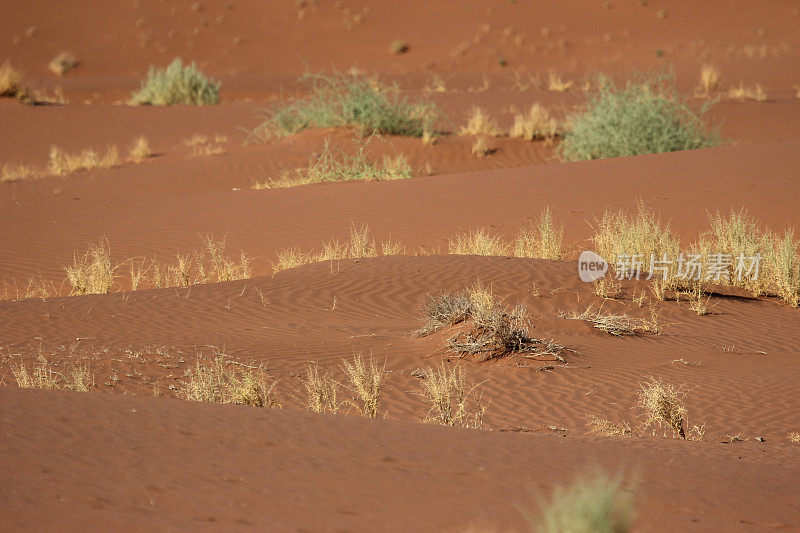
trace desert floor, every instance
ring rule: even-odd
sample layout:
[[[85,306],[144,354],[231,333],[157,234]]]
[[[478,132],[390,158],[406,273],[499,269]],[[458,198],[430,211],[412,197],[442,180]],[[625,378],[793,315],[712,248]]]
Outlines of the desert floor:
[[[31,88],[61,101],[31,106],[0,97],[0,163],[45,167],[53,144],[70,152],[116,144],[123,155],[136,137],[147,136],[154,153],[148,160],[65,175],[0,182],[0,513],[3,530],[523,531],[554,490],[598,468],[636,480],[637,531],[800,530],[800,445],[786,437],[800,428],[800,311],[779,300],[721,287],[710,296],[710,314],[700,317],[681,301],[633,301],[649,289],[645,281],[624,281],[620,299],[602,298],[576,275],[576,254],[591,247],[592,227],[605,211],[649,206],[687,243],[708,227],[708,213],[744,208],[768,229],[800,228],[800,6],[796,1],[546,0],[537,2],[488,0],[383,2],[367,0],[289,2],[144,0],[56,2],[34,0],[2,7],[0,55],[22,70]],[[584,104],[583,81],[598,72],[614,76],[672,67],[681,92],[695,93],[701,66],[712,62],[721,69],[719,100],[707,114],[727,141],[719,148],[573,163],[560,163],[552,143],[497,137],[488,141],[495,151],[483,159],[470,155],[473,138],[449,133],[431,147],[413,138],[382,136],[369,141],[368,155],[406,154],[415,176],[404,180],[320,184],[255,191],[253,184],[304,164],[325,145],[350,151],[356,135],[347,129],[307,131],[269,142],[246,142],[267,108],[306,92],[294,81],[305,72],[357,69],[399,86],[409,98],[430,100],[443,112],[438,128],[454,133],[478,105],[508,129],[515,114],[538,101],[562,117]],[[417,339],[421,305],[427,294],[460,290],[477,282],[487,285],[508,304],[525,303],[537,335],[565,346],[563,359],[510,357],[484,362],[457,359],[443,349],[444,332]],[[345,408],[337,414],[308,412],[302,378],[310,361],[342,380],[341,360],[369,354],[388,369],[377,421]],[[239,364],[265,368],[283,409],[189,402],[178,393],[198,359],[223,352]],[[635,425],[638,386],[651,376],[685,386],[689,425],[704,428],[701,440],[683,440],[652,431],[626,438],[591,435],[588,414]],[[164,265],[203,247],[203,237],[224,238],[227,255],[251,257],[248,279],[165,288],[146,283],[132,292],[129,265]],[[460,363],[481,390],[486,409],[482,430],[421,423],[430,410],[418,392],[423,371],[442,363]],[[547,207],[564,230],[565,260],[447,254],[449,237],[482,226],[508,241]],[[178,55],[223,83],[219,106],[131,107],[125,103],[152,65],[165,65]],[[378,245],[390,238],[404,245],[405,254],[314,263],[273,273],[273,263],[285,249],[316,251],[329,239],[346,240],[352,227],[366,225]],[[101,239],[119,266],[116,290],[106,294],[71,296],[63,267]],[[89,393],[18,388],[14,366],[41,363],[43,357],[61,371],[86,364],[94,380]],[[559,317],[592,306],[645,319],[657,311],[661,334],[615,338],[582,321]],[[62,77],[48,71],[48,61],[65,49],[76,55],[79,65]],[[765,88],[767,101],[730,99],[725,91],[740,84]],[[204,135],[217,153],[198,155],[187,139]],[[547,90],[551,71],[574,84],[568,92]],[[30,280],[51,287],[45,297],[23,297]],[[409,52],[393,56],[389,41],[407,40]]]

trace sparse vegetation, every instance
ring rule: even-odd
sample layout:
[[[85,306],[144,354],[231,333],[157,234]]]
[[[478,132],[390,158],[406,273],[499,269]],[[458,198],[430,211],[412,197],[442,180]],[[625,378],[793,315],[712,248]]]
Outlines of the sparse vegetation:
[[[489,147],[489,146],[485,138],[481,136],[477,138],[472,145],[471,150],[471,154],[479,158],[484,158],[494,151]]]
[[[656,427],[661,428],[665,427],[670,429],[681,439],[686,439],[685,420],[687,411],[683,401],[686,395],[686,390],[684,385],[676,387],[655,378],[651,378],[646,382],[640,385],[638,405],[644,413],[643,428],[653,427],[654,432]]]
[[[21,362],[17,365],[11,365],[12,374],[18,387],[23,388],[51,390],[70,390],[78,392],[89,392],[94,385],[94,378],[91,374],[87,365],[74,364],[65,374],[58,371],[44,357],[40,357],[32,366],[33,370],[29,371],[25,364]]]
[[[706,94],[717,91],[719,87],[720,71],[718,68],[712,65],[706,65],[702,67],[700,75],[700,84],[701,88]]]
[[[50,71],[57,75],[62,76],[77,66],[78,62],[74,55],[68,52],[61,52],[49,62],[48,67]]]
[[[343,359],[341,367],[350,382],[350,389],[360,401],[361,405],[357,407],[363,416],[371,418],[377,418],[381,391],[387,374],[385,366],[379,367],[371,355],[367,361],[360,353],[354,356],[352,363]]]
[[[543,505],[542,516],[538,523],[529,517],[529,522],[538,526],[538,530],[548,533],[624,533],[631,530],[634,517],[634,488],[624,485],[621,475],[611,479],[599,472],[589,478],[577,481],[570,488],[556,487],[548,504]]]
[[[131,99],[132,105],[152,105],[163,106],[184,104],[189,105],[218,105],[220,84],[206,78],[196,67],[194,63],[184,66],[182,60],[177,58],[163,70],[151,66],[147,77],[139,91],[133,93]]]
[[[24,88],[22,84],[23,78],[22,73],[13,68],[7,60],[0,67],[0,97],[17,97]]]
[[[469,428],[481,428],[483,424],[483,418],[486,408],[482,403],[482,393],[478,389],[478,385],[471,384],[466,375],[466,371],[459,365],[449,367],[442,361],[438,367],[426,369],[421,377],[420,395],[429,406],[428,416],[423,421],[429,423],[436,423],[448,426],[455,426]]]
[[[530,141],[539,140],[553,141],[556,137],[560,135],[561,127],[558,121],[550,115],[549,111],[538,103],[534,103],[529,110],[527,114],[517,114],[514,119],[514,123],[510,131],[510,136]]]
[[[391,43],[389,48],[391,53],[395,55],[400,55],[405,53],[409,50],[409,46],[405,41],[401,40],[396,40]]]
[[[365,225],[358,227],[351,224],[349,241],[340,242],[333,238],[323,244],[322,250],[317,253],[303,252],[297,248],[288,249],[279,253],[277,261],[273,263],[273,273],[311,263],[336,260],[370,257],[374,257],[378,255],[376,243],[369,236],[369,226]]]
[[[660,328],[655,317],[650,320],[643,319],[629,316],[625,314],[607,314],[600,311],[595,311],[591,305],[581,313],[573,313],[570,315],[565,315],[566,318],[577,320],[581,320],[589,322],[596,328],[611,335],[618,336],[636,335],[644,333],[660,334]]]
[[[554,71],[550,71],[548,74],[548,80],[547,87],[549,91],[558,92],[564,92],[569,91],[573,84],[571,81],[567,82],[563,81],[560,76]]]
[[[90,244],[86,252],[80,256],[75,254],[72,265],[64,267],[67,275],[67,279],[72,288],[71,294],[81,295],[90,294],[100,294],[109,293],[114,284],[115,269],[112,265],[108,243],[102,241],[95,244]]]
[[[279,179],[256,183],[252,188],[259,189],[280,188],[311,184],[344,181],[364,181],[406,179],[412,176],[411,168],[405,156],[401,154],[393,157],[384,157],[380,166],[372,162],[365,154],[366,143],[357,143],[358,147],[354,155],[343,152],[336,155],[330,150],[327,139],[321,152],[310,157],[308,167],[285,172]]]
[[[702,119],[704,108],[696,112],[676,94],[674,87],[663,79],[652,80],[645,83],[628,83],[623,89],[607,79],[599,79],[599,93],[589,98],[585,112],[570,116],[563,140],[559,146],[559,153],[562,159],[568,161],[587,160],[696,149],[717,146],[721,141],[716,132],[708,133]]]
[[[484,228],[478,228],[465,233],[463,232],[448,241],[448,253],[452,254],[461,255],[498,256],[506,255],[508,248],[502,241],[500,236],[490,234],[488,230]]]
[[[554,222],[548,206],[541,214],[538,225],[532,221],[527,228],[522,228],[513,245],[513,256],[518,257],[524,257],[556,260],[562,258],[563,254],[562,246],[563,236],[563,227]]]
[[[587,424],[589,428],[589,434],[594,435],[612,437],[627,437],[631,435],[631,430],[627,423],[619,425],[607,419],[590,414],[587,417]]]
[[[335,74],[331,76],[307,75],[300,80],[309,84],[312,92],[310,97],[287,104],[282,104],[272,110],[265,121],[253,131],[253,136],[263,141],[283,137],[311,128],[354,127],[364,136],[377,133],[417,137],[421,137],[426,129],[431,130],[437,112],[431,105],[423,103],[412,103],[400,95],[398,87],[385,87],[374,79],[368,79],[355,75]]]
[[[49,172],[53,175],[61,176],[84,170],[89,170],[99,168],[107,169],[116,166],[119,162],[119,157],[117,149],[115,146],[108,147],[103,155],[93,149],[88,149],[75,153],[68,153],[58,147],[54,146],[50,150]]]
[[[140,163],[146,159],[150,158],[153,154],[146,137],[140,135],[134,142],[129,153],[129,161],[136,163]]]
[[[473,107],[466,125],[461,128],[459,132],[460,135],[475,135],[498,136],[503,133],[493,118],[492,118],[479,107]]]
[[[330,373],[320,373],[318,367],[315,363],[309,363],[306,370],[306,377],[303,381],[303,385],[306,391],[307,399],[306,407],[310,410],[316,412],[323,412],[336,413],[341,405],[337,400],[338,386]]]
[[[754,100],[760,102],[765,102],[768,98],[766,90],[762,86],[757,84],[753,87],[745,87],[742,81],[738,87],[731,87],[728,91],[727,95],[731,99],[742,101],[747,100]]]
[[[231,359],[224,353],[218,352],[212,360],[202,361],[198,359],[194,368],[189,368],[186,372],[187,381],[183,382],[178,392],[183,397],[189,400],[201,402],[242,404],[260,407],[281,407],[280,403],[274,392],[276,382],[269,383],[264,368],[260,366],[252,367],[237,363]]]

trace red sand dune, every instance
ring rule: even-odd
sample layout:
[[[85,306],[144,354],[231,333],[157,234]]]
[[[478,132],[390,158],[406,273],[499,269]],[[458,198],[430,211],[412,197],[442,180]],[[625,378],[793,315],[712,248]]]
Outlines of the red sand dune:
[[[140,164],[0,184],[0,282],[23,284],[40,275],[67,293],[63,268],[91,242],[107,238],[114,261],[144,256],[165,262],[201,246],[201,236],[225,237],[229,253],[253,256],[253,278],[241,281],[98,295],[0,301],[0,511],[4,530],[395,530],[525,530],[525,512],[536,516],[553,489],[599,468],[637,480],[637,531],[800,530],[800,447],[786,436],[800,430],[798,309],[720,286],[711,298],[711,315],[697,316],[685,302],[657,302],[662,334],[616,338],[562,314],[593,306],[649,320],[651,305],[637,306],[631,296],[649,286],[643,281],[625,282],[623,300],[602,300],[577,277],[575,261],[445,255],[448,237],[481,226],[510,239],[548,206],[564,230],[569,257],[590,246],[593,222],[607,210],[634,209],[639,200],[663,217],[686,244],[707,228],[707,214],[745,208],[767,229],[800,228],[800,101],[797,97],[800,8],[792,1],[575,0],[571,2],[425,1],[186,2],[152,0],[54,3],[38,1],[5,6],[0,21],[0,58],[23,70],[29,86],[52,95],[60,87],[69,104],[26,106],[8,98],[0,100],[0,162],[45,168],[52,145],[71,151],[117,145],[123,158],[134,138],[146,134],[156,155]],[[584,103],[583,82],[601,72],[622,79],[633,72],[673,68],[678,89],[691,98],[705,63],[721,68],[721,87],[708,118],[727,141],[716,149],[561,164],[552,145],[502,137],[488,140],[496,151],[484,160],[469,155],[474,138],[445,134],[434,147],[409,138],[375,137],[366,149],[370,157],[406,154],[415,177],[401,181],[312,185],[287,189],[251,190],[252,185],[303,165],[329,141],[333,150],[354,151],[352,130],[313,130],[266,143],[243,143],[275,102],[308,92],[296,79],[305,72],[357,69],[399,86],[410,99],[427,98],[443,112],[436,128],[453,134],[478,104],[507,129],[516,113],[539,101],[561,118]],[[511,357],[485,363],[461,362],[488,402],[483,432],[421,424],[428,411],[419,395],[420,370],[455,359],[442,349],[447,332],[416,339],[420,304],[430,292],[461,289],[477,281],[491,285],[506,305],[527,304],[536,336],[564,344],[566,362]],[[309,361],[343,378],[339,363],[356,352],[371,354],[389,370],[378,421],[305,412],[301,377]],[[265,365],[284,406],[281,410],[175,400],[188,368],[215,350],[223,350],[239,363]],[[622,439],[590,436],[587,414],[637,425],[637,385],[651,376],[687,386],[688,425],[705,425],[703,441],[684,441],[657,434]],[[220,106],[154,108],[123,105],[151,65],[165,65],[178,55],[222,82]],[[272,274],[271,261],[286,247],[316,250],[329,238],[345,239],[352,224],[367,224],[378,243],[390,236],[417,254],[313,264]],[[22,362],[30,367],[41,354],[62,368],[77,361],[88,365],[96,381],[91,394],[17,389],[11,367]],[[195,134],[224,137],[222,155],[193,158],[185,141]],[[732,101],[724,93],[740,83],[767,89],[768,101]],[[79,66],[59,78],[46,65],[60,51],[74,52]],[[546,90],[551,70],[574,85],[567,93]],[[392,56],[389,42],[404,39],[409,52]],[[432,90],[435,77],[447,88]]]

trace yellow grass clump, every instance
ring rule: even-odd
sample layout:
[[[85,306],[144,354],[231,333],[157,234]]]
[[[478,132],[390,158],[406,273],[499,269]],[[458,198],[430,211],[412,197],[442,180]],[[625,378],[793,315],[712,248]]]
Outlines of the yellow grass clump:
[[[731,87],[727,93],[729,98],[742,101],[750,99],[760,102],[764,102],[768,99],[766,90],[762,86],[757,84],[753,87],[745,87],[742,81],[738,87]]]
[[[489,146],[485,138],[483,137],[478,137],[474,142],[471,147],[471,154],[479,158],[484,158],[488,156],[493,150]]]
[[[128,160],[135,163],[139,163],[153,156],[152,150],[149,145],[148,139],[144,136],[139,136],[134,142],[129,152]]]
[[[590,413],[587,417],[587,424],[589,428],[589,434],[594,435],[612,437],[627,437],[631,435],[631,430],[627,423],[623,423],[623,425],[619,425],[607,419],[595,416]]]
[[[348,241],[340,242],[333,238],[324,244],[318,253],[308,252],[303,252],[298,248],[291,248],[279,252],[277,259],[273,264],[273,273],[303,265],[318,262],[373,257],[378,256],[378,249],[376,243],[369,235],[369,226],[365,225],[358,227],[353,224],[350,229],[350,235]]]
[[[500,236],[490,234],[488,230],[484,228],[478,228],[465,233],[463,232],[448,241],[448,253],[452,254],[461,255],[498,256],[506,255],[508,248],[502,241]]]
[[[20,92],[24,90],[22,83],[23,77],[20,71],[13,68],[7,60],[0,67],[0,97],[17,97]]]
[[[252,367],[241,364],[237,364],[224,353],[218,352],[213,360],[205,361],[197,360],[194,368],[189,368],[186,373],[186,380],[179,389],[179,395],[189,400],[201,402],[224,403],[229,403],[262,407],[280,408],[281,404],[274,392],[276,381],[270,383],[262,366]]]
[[[53,175],[61,176],[82,170],[86,170],[98,168],[110,168],[119,164],[119,157],[117,149],[115,146],[108,147],[105,154],[101,155],[93,149],[84,150],[78,153],[71,154],[66,152],[59,147],[53,146],[50,152],[49,172]]]
[[[514,123],[510,131],[510,136],[530,141],[542,139],[551,141],[559,135],[560,130],[560,126],[558,121],[550,115],[549,111],[538,103],[534,103],[529,110],[527,114],[517,114],[514,119]]]
[[[364,417],[377,418],[381,392],[387,373],[384,365],[380,368],[371,356],[366,361],[360,353],[354,356],[352,363],[343,359],[341,367],[350,382],[349,390],[356,395],[361,404],[356,406]]]
[[[687,411],[683,401],[686,395],[685,385],[676,387],[655,378],[651,378],[646,382],[640,385],[638,404],[644,413],[643,428],[652,427],[655,432],[655,427],[671,429],[681,439],[686,439],[685,420]]]
[[[554,92],[564,92],[569,91],[573,84],[572,80],[568,82],[563,81],[559,74],[552,70],[548,73],[548,77],[547,86],[548,90]]]
[[[563,239],[563,226],[554,223],[549,207],[542,212],[538,224],[531,222],[527,228],[522,228],[513,245],[513,256],[518,257],[549,259],[557,260],[563,257],[562,243]]]
[[[13,165],[11,164],[4,164],[0,173],[0,181],[4,182],[7,181],[17,181],[21,180],[41,177],[42,173],[41,170],[22,164]]]
[[[49,62],[48,67],[50,71],[57,75],[62,76],[77,66],[78,64],[77,60],[74,55],[68,52],[61,52]]]
[[[66,374],[59,373],[52,364],[41,356],[38,361],[33,364],[32,372],[21,362],[17,366],[11,365],[12,374],[18,387],[23,388],[51,390],[70,390],[78,392],[89,392],[94,386],[94,376],[90,373],[88,365],[75,364]]]
[[[459,131],[460,135],[480,135],[497,136],[502,133],[496,122],[485,112],[480,107],[473,107],[466,126],[462,127]]]
[[[64,267],[67,275],[67,279],[72,288],[71,294],[79,295],[108,293],[114,285],[115,269],[111,261],[108,242],[101,242],[90,245],[84,254],[74,256],[73,264]]]
[[[420,387],[420,395],[429,406],[429,413],[423,421],[427,423],[436,423],[447,426],[456,426],[468,428],[483,428],[483,418],[486,408],[481,402],[482,394],[478,389],[478,385],[472,385],[467,378],[466,371],[459,365],[450,368],[442,361],[439,366],[434,368],[429,368],[424,372]]]
[[[317,365],[309,363],[306,370],[306,376],[303,382],[307,397],[306,407],[310,410],[316,412],[322,412],[337,413],[341,403],[337,401],[338,387],[339,386],[330,373],[320,373]]]
[[[717,91],[719,87],[720,71],[717,67],[710,65],[706,65],[702,67],[700,74],[700,81],[701,89],[707,93]]]

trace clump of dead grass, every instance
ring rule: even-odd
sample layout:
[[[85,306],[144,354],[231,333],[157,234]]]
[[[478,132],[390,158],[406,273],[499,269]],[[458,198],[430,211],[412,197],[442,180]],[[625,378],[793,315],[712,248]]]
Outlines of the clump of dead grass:
[[[459,135],[475,135],[498,136],[503,133],[493,118],[479,107],[473,107],[468,118],[467,124],[459,130]]]
[[[503,256],[508,252],[508,247],[502,240],[500,236],[490,234],[488,230],[484,228],[477,228],[468,232],[463,232],[448,241],[448,253],[458,255]]]
[[[237,363],[224,353],[218,351],[213,359],[202,361],[198,359],[194,367],[186,371],[186,380],[182,384],[178,392],[182,397],[192,401],[216,403],[229,403],[265,407],[279,408],[281,405],[274,391],[277,382],[268,380],[264,367],[260,366],[253,367]]]
[[[488,143],[486,138],[482,137],[477,137],[471,147],[471,154],[479,158],[484,158],[493,152]]]
[[[146,159],[150,158],[153,154],[149,144],[148,139],[144,136],[139,136],[134,142],[129,152],[129,161],[136,163],[140,163]]]
[[[591,477],[577,481],[570,487],[556,487],[548,503],[542,505],[542,514],[539,520],[528,518],[531,525],[535,525],[538,531],[549,533],[624,533],[631,530],[634,522],[634,487],[624,484],[622,476],[611,478],[599,471]]]
[[[401,40],[396,40],[391,43],[389,48],[390,52],[394,55],[400,55],[405,53],[409,50],[409,46],[405,41]]]
[[[77,66],[78,62],[76,58],[72,53],[66,52],[61,52],[49,62],[48,67],[50,71],[57,75],[62,76]]]
[[[44,357],[40,357],[32,366],[31,371],[21,362],[17,365],[11,365],[12,374],[18,387],[22,388],[52,390],[70,390],[78,392],[90,392],[94,385],[94,376],[90,373],[88,364],[75,364],[64,373],[57,371],[54,365],[47,361]]]
[[[405,155],[401,154],[392,157],[384,156],[382,164],[378,165],[366,156],[365,150],[369,141],[362,143],[357,142],[358,148],[353,155],[341,151],[336,155],[330,150],[328,140],[326,140],[321,153],[310,156],[308,167],[285,172],[280,178],[257,183],[252,188],[256,189],[263,189],[280,188],[319,183],[347,181],[371,181],[405,179],[412,177],[412,170]]]
[[[603,313],[601,310],[595,311],[592,304],[580,313],[575,312],[569,315],[564,315],[567,319],[581,320],[589,322],[596,328],[611,335],[621,337],[621,336],[638,335],[646,333],[654,334],[658,335],[662,331],[655,315],[649,320],[641,318],[632,317],[625,314],[613,314]]]
[[[569,91],[573,84],[573,81],[564,81],[559,74],[551,70],[548,74],[547,87],[548,91],[557,92],[565,92]]]
[[[685,420],[687,411],[683,401],[687,393],[685,385],[675,386],[664,383],[661,379],[651,378],[640,386],[638,404],[644,413],[643,429],[652,428],[666,428],[673,431],[675,435],[682,439],[686,438]]]
[[[381,392],[387,375],[385,364],[379,367],[371,355],[367,360],[360,354],[356,354],[352,362],[342,359],[341,366],[350,383],[349,389],[362,402],[356,406],[363,416],[371,418],[377,418]]]
[[[6,61],[0,66],[0,97],[18,97],[23,90],[24,92],[23,80],[23,76],[21,72],[11,66],[10,62]]]
[[[108,147],[103,155],[94,149],[88,149],[75,153],[68,153],[58,147],[52,146],[50,153],[49,171],[52,175],[61,176],[73,173],[79,171],[100,168],[107,169],[115,166],[119,164],[119,157],[117,148],[113,146]]]
[[[536,258],[557,260],[563,257],[562,243],[563,239],[563,226],[556,224],[553,220],[548,206],[542,213],[537,224],[531,222],[529,227],[521,229],[519,234],[514,242],[512,255],[519,257]]]
[[[81,255],[75,254],[73,260],[73,264],[64,267],[67,275],[67,279],[72,288],[71,294],[81,295],[90,294],[102,294],[110,292],[115,282],[115,268],[112,264],[108,242],[101,242],[90,244],[86,252]]]
[[[333,238],[323,244],[322,249],[318,253],[304,252],[297,248],[292,248],[279,252],[277,259],[273,264],[273,274],[287,269],[318,262],[374,257],[378,255],[377,245],[374,240],[369,236],[369,225],[357,226],[353,224],[350,229],[350,235],[347,241],[341,242]]]
[[[510,137],[520,138],[529,141],[540,140],[553,141],[556,137],[560,135],[561,127],[557,119],[551,116],[548,110],[538,103],[534,103],[529,110],[527,114],[519,114],[515,115],[513,125],[509,133]]]
[[[717,91],[719,89],[720,71],[718,68],[712,65],[704,65],[701,70],[700,75],[700,88],[707,94]]]
[[[478,388],[480,384],[476,385],[471,384],[467,377],[466,372],[459,364],[449,367],[442,361],[438,367],[426,369],[421,376],[420,395],[429,406],[429,413],[423,421],[427,423],[436,423],[447,426],[455,426],[467,428],[482,428],[484,415],[486,407],[482,402],[482,393]]]
[[[761,85],[757,84],[753,87],[747,87],[741,81],[738,87],[731,87],[728,91],[727,95],[730,99],[742,101],[747,100],[752,100],[760,102],[764,102],[768,100],[767,92]]]
[[[307,397],[306,407],[310,410],[316,412],[322,412],[337,413],[340,407],[340,403],[337,399],[339,385],[328,372],[320,373],[318,366],[314,363],[309,363],[306,369],[306,375],[303,384]]]
[[[623,424],[619,425],[605,418],[598,417],[589,413],[587,416],[587,424],[589,428],[589,434],[594,435],[612,437],[626,437],[631,436],[632,432],[628,424],[623,422]]]

